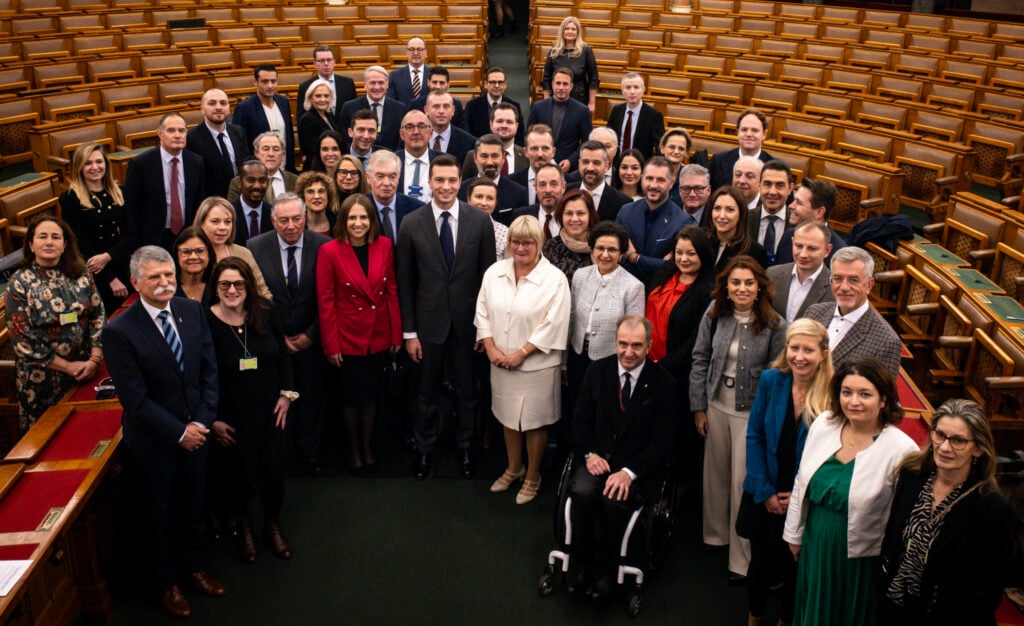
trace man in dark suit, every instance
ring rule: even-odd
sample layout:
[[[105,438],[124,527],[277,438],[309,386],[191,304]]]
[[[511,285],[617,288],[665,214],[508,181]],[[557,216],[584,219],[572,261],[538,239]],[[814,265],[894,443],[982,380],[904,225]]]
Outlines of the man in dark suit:
[[[536,124],[527,129],[525,153],[529,161],[529,167],[516,171],[509,175],[510,180],[526,188],[530,197],[530,204],[537,203],[535,180],[537,171],[546,164],[555,164],[553,159],[555,152],[553,136],[550,127],[545,124]]]
[[[301,117],[302,113],[308,110],[305,106],[305,96],[311,84],[318,78],[325,80],[333,87],[334,97],[330,111],[336,116],[344,103],[357,98],[355,83],[351,78],[340,74],[335,74],[335,61],[333,47],[325,44],[314,48],[313,55],[317,75],[299,84],[297,96],[297,117]]]
[[[513,108],[515,126],[514,143],[522,145],[524,141],[524,122],[519,103],[504,95],[508,84],[504,70],[499,67],[491,67],[486,70],[483,86],[483,94],[468,101],[465,108],[466,118],[466,128],[473,136],[480,137],[485,134],[493,132],[505,139],[502,135],[495,130],[492,123],[492,115],[498,104],[507,104]]]
[[[413,362],[421,364],[414,432],[418,453],[414,469],[415,478],[422,481],[429,473],[439,433],[438,399],[445,371],[449,368],[457,400],[458,425],[456,429],[457,442],[462,450],[462,474],[471,478],[474,468],[472,454],[475,415],[477,402],[473,369],[475,334],[473,322],[476,300],[484,271],[496,261],[495,239],[490,217],[483,211],[457,201],[457,192],[461,181],[458,162],[448,155],[441,155],[430,164],[429,175],[433,200],[406,216],[399,231],[396,257],[399,297],[406,350]]]
[[[651,323],[641,316],[628,316],[619,320],[616,331],[616,354],[597,361],[586,371],[575,407],[572,432],[573,449],[582,460],[569,483],[569,495],[572,499],[571,518],[573,537],[571,556],[576,565],[569,578],[569,591],[586,590],[591,599],[599,599],[611,591],[619,555],[619,546],[631,513],[642,504],[655,505],[660,487],[659,481],[672,454],[674,407],[676,383],[669,373],[646,358],[651,342]]]
[[[454,99],[450,93],[439,91],[432,91],[427,95],[425,112],[431,125],[431,136],[427,146],[436,151],[449,154],[456,158],[458,163],[462,163],[469,151],[473,149],[476,140],[472,135],[452,124],[453,106]]]
[[[834,204],[837,190],[833,183],[805,177],[802,183],[793,193],[793,201],[789,204],[788,222],[791,227],[783,233],[775,260],[776,264],[788,263],[794,260],[793,249],[793,227],[808,220],[823,222],[827,225]],[[825,265],[830,266],[832,257],[837,251],[847,245],[845,241],[837,235],[834,230],[829,229],[830,234],[829,241],[831,248],[825,259]]]
[[[184,298],[175,298],[175,267],[170,253],[156,246],[143,246],[134,253],[130,263],[132,284],[141,297],[125,313],[110,321],[102,333],[106,362],[122,406],[122,437],[129,459],[142,478],[144,507],[149,517],[153,575],[160,590],[163,609],[179,619],[190,616],[191,608],[175,582],[177,564],[195,590],[218,598],[226,593],[222,584],[201,569],[205,538],[205,489],[210,430],[216,418],[219,391],[213,342],[202,305]],[[181,538],[180,545],[170,546],[173,535]]]
[[[478,175],[494,181],[497,186],[497,194],[495,210],[517,208],[528,204],[528,194],[525,188],[509,180],[507,176],[503,175],[505,160],[502,140],[495,134],[486,134],[477,140],[475,149],[471,152],[475,162],[477,172],[469,179],[465,179],[459,191],[458,197],[460,201],[467,201],[468,188],[473,179]]]
[[[205,196],[205,170],[202,158],[186,148],[186,122],[180,114],[170,112],[161,118],[157,132],[160,144],[129,161],[125,183],[125,204],[132,209],[126,213],[126,228],[139,246],[157,245],[170,250],[179,231],[185,226],[192,224],[199,205]]]
[[[560,168],[553,164],[545,164],[537,171],[535,179],[535,194],[537,199],[536,203],[510,210],[495,210],[492,216],[496,221],[509,225],[517,218],[524,215],[529,215],[538,219],[543,230],[546,241],[560,233],[560,226],[555,216],[557,207],[566,191],[564,177]]]
[[[344,152],[358,158],[365,168],[366,162],[374,150],[387,149],[377,143],[378,135],[378,130],[376,119],[371,111],[364,109],[354,113],[351,119],[351,125],[347,130],[347,136],[348,142],[347,147],[343,148]]]
[[[378,212],[378,220],[381,225],[381,235],[391,240],[393,245],[397,245],[397,236],[404,218],[410,213],[425,203],[398,192],[402,162],[398,156],[384,148],[371,154],[366,163],[366,171],[370,192],[369,196]]]
[[[232,121],[243,129],[250,144],[254,144],[257,137],[264,132],[271,131],[284,139],[286,145],[285,154],[285,169],[295,173],[294,153],[295,149],[295,139],[289,102],[285,96],[276,94],[278,73],[274,65],[265,64],[254,67],[254,81],[257,93],[238,103]]]
[[[694,163],[690,163],[681,168],[679,176],[678,190],[682,203],[681,207],[693,223],[702,226],[707,226],[706,222],[710,219],[710,211],[705,210],[707,202],[711,195],[710,174],[704,166]]]
[[[266,168],[260,160],[252,159],[243,164],[239,178],[241,182],[241,192],[240,197],[231,202],[236,214],[235,223],[235,243],[244,246],[249,239],[273,230],[273,222],[271,216],[271,207],[265,200],[265,196],[269,182]]]
[[[552,97],[536,102],[531,110],[528,122],[528,128],[538,123],[546,124],[551,128],[555,147],[554,159],[564,172],[568,172],[576,168],[579,152],[579,146],[588,139],[593,127],[590,111],[586,106],[571,97],[573,82],[571,71],[559,69],[555,71],[552,81]]]
[[[430,67],[428,73],[428,90],[413,100],[409,104],[409,109],[414,109],[425,110],[427,97],[430,92],[439,91],[447,93],[450,85],[450,74],[446,67],[434,65]],[[466,130],[466,125],[464,109],[461,101],[453,96],[453,111],[451,122],[455,127]]]
[[[502,169],[502,177],[528,168],[530,163],[523,148],[516,144],[516,136],[522,134],[516,117],[518,109],[510,103],[504,102],[497,105],[490,113],[491,117],[490,134],[496,135],[502,140],[505,159]],[[473,151],[469,151],[463,163],[462,174],[464,179],[474,177],[479,173],[473,155]]]
[[[378,120],[378,132],[377,143],[391,150],[397,150],[399,146],[399,129],[407,109],[403,102],[387,97],[388,87],[388,73],[382,66],[370,66],[364,70],[364,85],[367,95],[347,102],[342,107],[339,123],[342,128],[350,128],[352,118],[357,111],[367,109],[373,111]]]
[[[321,475],[320,448],[324,425],[326,388],[324,361],[320,346],[318,300],[315,280],[317,255],[320,247],[329,241],[328,237],[305,229],[305,211],[298,196],[290,192],[278,196],[272,209],[274,232],[268,232],[249,240],[247,246],[252,253],[273,297],[273,303],[283,327],[286,345],[295,371],[295,389],[300,395],[300,401],[292,404],[287,424],[295,451],[311,475]]]
[[[749,210],[747,222],[750,236],[765,248],[769,265],[773,264],[783,232],[789,218],[787,203],[793,187],[792,180],[792,172],[786,163],[776,159],[763,164],[760,175],[759,184],[760,203],[758,207]]]
[[[428,183],[427,185],[429,164],[442,153],[429,149],[427,145],[431,127],[424,112],[417,110],[410,110],[403,119],[400,134],[404,148],[395,152],[402,162],[399,192],[423,203],[430,202],[432,195]]]
[[[632,202],[632,198],[615,189],[606,183],[605,175],[610,166],[607,150],[599,141],[590,140],[582,144],[580,151],[579,166],[581,181],[567,185],[568,189],[582,188],[591,195],[595,203],[598,214],[601,220],[614,220],[622,206]]]
[[[203,157],[205,172],[205,191],[206,195],[226,196],[231,181],[236,175],[241,164],[252,154],[242,128],[226,121],[230,114],[230,101],[225,92],[219,89],[210,89],[203,95],[201,105],[204,122],[188,130],[186,137],[186,148]]]
[[[796,227],[792,243],[795,261],[767,268],[766,275],[775,287],[775,297],[772,304],[778,313],[789,323],[803,316],[809,305],[834,301],[831,289],[831,280],[829,271],[824,262],[831,249],[828,239],[831,230],[822,222],[809,220]]]
[[[711,175],[711,181],[712,191],[731,183],[733,176],[733,167],[740,156],[751,156],[759,159],[763,162],[771,161],[774,157],[762,150],[762,144],[767,135],[768,119],[762,112],[756,109],[748,109],[740,113],[737,122],[737,134],[739,142],[739,147],[713,155],[709,168]]]
[[[674,235],[691,220],[668,198],[669,190],[674,183],[671,179],[671,165],[664,157],[654,156],[645,165],[641,181],[644,197],[621,208],[615,220],[626,228],[630,237],[630,246],[622,258],[622,266],[642,281],[646,281],[663,263],[672,249]],[[646,225],[653,220],[651,227]]]
[[[642,101],[646,88],[642,76],[635,72],[630,72],[623,76],[621,83],[621,92],[626,101],[613,107],[608,117],[607,126],[618,134],[620,151],[635,149],[641,152],[646,159],[654,155],[665,130],[663,113]]]
[[[805,316],[823,324],[828,330],[833,364],[838,368],[845,360],[866,357],[874,357],[883,363],[895,377],[899,374],[902,351],[902,343],[899,336],[887,322],[873,309],[868,301],[868,295],[874,284],[874,263],[870,255],[860,247],[848,246],[833,254],[831,270],[832,291],[836,304],[825,302],[813,305],[806,309]]]
[[[268,203],[272,205],[278,193],[293,191],[297,178],[296,174],[283,170],[285,143],[281,138],[270,130],[258,136],[253,145],[255,158],[262,162],[267,169],[268,179],[268,184],[264,199]],[[236,200],[241,195],[241,186],[239,178],[235,177],[230,183],[227,196],[228,201]]]
[[[425,64],[426,50],[426,45],[423,39],[419,37],[411,37],[406,44],[407,65],[397,68],[388,76],[387,97],[399,101],[408,107],[411,101],[427,92],[426,84],[429,66]]]

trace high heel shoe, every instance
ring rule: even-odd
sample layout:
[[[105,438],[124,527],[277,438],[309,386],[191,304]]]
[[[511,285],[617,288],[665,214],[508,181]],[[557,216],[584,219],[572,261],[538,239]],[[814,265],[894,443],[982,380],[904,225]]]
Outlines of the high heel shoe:
[[[490,485],[490,491],[495,493],[505,491],[516,481],[522,478],[526,472],[525,467],[521,467],[519,472],[513,473],[506,469],[502,475]]]
[[[541,479],[539,478],[535,481],[525,480],[515,500],[517,505],[524,505],[534,500],[540,487]]]

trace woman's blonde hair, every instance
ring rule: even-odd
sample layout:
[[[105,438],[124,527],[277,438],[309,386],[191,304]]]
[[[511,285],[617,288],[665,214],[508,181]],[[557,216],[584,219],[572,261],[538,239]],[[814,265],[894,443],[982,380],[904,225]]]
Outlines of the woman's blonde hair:
[[[544,244],[544,233],[539,221],[536,217],[529,215],[524,215],[514,220],[508,229],[508,236],[506,244],[506,258],[511,258],[512,254],[511,240],[514,239],[522,240],[527,239],[534,241],[536,245],[536,253],[534,261],[538,261],[542,256],[542,251]]]
[[[579,57],[588,46],[584,41],[583,36],[583,29],[579,19],[574,16],[567,16],[561,23],[554,43],[551,50],[550,57],[557,57],[566,52],[564,36],[564,30],[569,23],[575,24],[578,33],[574,49],[568,51],[567,55],[571,58]]]
[[[201,228],[206,220],[210,212],[214,208],[221,208],[228,212],[232,220],[231,230],[226,245],[234,244],[236,233],[236,225],[235,221],[236,215],[233,207],[229,201],[222,197],[216,196],[210,196],[204,200],[199,206],[193,223]],[[211,259],[217,257],[213,253]]]
[[[834,372],[827,329],[819,322],[801,317],[788,326],[786,334],[786,346],[770,366],[779,369],[783,374],[788,375],[792,372],[787,362],[786,356],[789,342],[794,336],[808,336],[816,339],[824,357],[817,370],[809,386],[805,400],[804,409],[801,416],[805,424],[809,426],[815,417],[829,409],[831,404],[830,385]]]
[[[103,188],[111,197],[116,205],[124,205],[124,196],[118,184],[114,181],[108,157],[102,147],[96,142],[89,141],[80,145],[73,153],[71,168],[71,181],[68,188],[76,195],[82,207],[94,207],[91,194],[86,185],[83,172],[86,161],[93,152],[98,151],[102,154],[105,165],[105,172],[102,181]]]

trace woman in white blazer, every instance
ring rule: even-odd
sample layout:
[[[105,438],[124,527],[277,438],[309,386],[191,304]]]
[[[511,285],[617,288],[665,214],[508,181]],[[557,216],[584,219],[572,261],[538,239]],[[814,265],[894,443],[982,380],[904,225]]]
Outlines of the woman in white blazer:
[[[832,384],[832,410],[821,415],[810,427],[792,493],[783,535],[798,562],[794,625],[871,626],[875,620],[877,597],[876,583],[883,532],[892,500],[895,469],[905,456],[919,449],[912,439],[897,427],[903,416],[892,374],[875,358],[848,361],[837,368]]]

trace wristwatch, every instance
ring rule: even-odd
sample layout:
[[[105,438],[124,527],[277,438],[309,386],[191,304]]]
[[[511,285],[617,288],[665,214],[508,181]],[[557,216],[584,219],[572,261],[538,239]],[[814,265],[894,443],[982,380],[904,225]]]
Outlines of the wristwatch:
[[[294,401],[298,399],[300,395],[297,391],[284,390],[280,390],[280,395],[290,400],[290,401]]]

